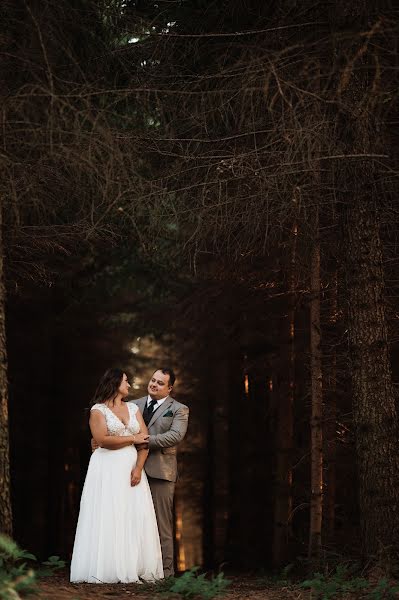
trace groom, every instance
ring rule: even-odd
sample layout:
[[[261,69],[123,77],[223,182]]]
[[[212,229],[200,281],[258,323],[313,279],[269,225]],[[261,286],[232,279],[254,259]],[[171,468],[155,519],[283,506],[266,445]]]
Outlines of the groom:
[[[148,395],[132,402],[138,405],[148,429],[149,454],[144,466],[152,494],[157,519],[162,551],[164,572],[165,578],[174,574],[173,506],[173,501],[177,476],[177,444],[183,440],[187,430],[189,411],[188,407],[178,402],[170,396],[175,380],[175,374],[171,368],[159,368],[153,373],[148,384]]]

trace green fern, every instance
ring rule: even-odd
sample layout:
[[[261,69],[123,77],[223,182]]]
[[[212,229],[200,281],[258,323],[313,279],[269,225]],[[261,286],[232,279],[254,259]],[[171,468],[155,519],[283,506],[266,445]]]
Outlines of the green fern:
[[[55,571],[64,568],[66,564],[64,560],[63,560],[58,556],[51,556],[45,561],[43,561],[41,567],[36,571],[39,577],[45,576],[44,577],[53,575]]]
[[[20,598],[20,593],[26,594],[35,592],[35,587],[36,577],[33,569],[27,565],[26,560],[37,560],[34,555],[19,548],[15,541],[5,535],[0,535],[0,600],[14,600]]]
[[[387,578],[381,578],[378,582],[375,588],[367,594],[367,600],[394,600],[397,596],[398,591],[399,593],[399,585],[392,586]]]
[[[367,600],[395,600],[399,591],[399,585],[392,586],[387,578],[380,579],[374,588],[370,589],[371,585],[365,578],[352,576],[353,571],[344,565],[338,565],[335,572],[326,575],[321,573],[315,573],[312,579],[309,579],[301,583],[300,587],[305,588],[310,588],[315,599],[322,600],[330,600],[336,597],[341,597],[350,594],[356,594]]]
[[[306,580],[299,586],[303,588],[310,588],[316,598],[323,600],[330,600],[339,595],[356,592],[360,592],[368,588],[369,584],[366,579],[357,577],[351,577],[351,571],[346,565],[338,565],[335,572],[331,574],[325,575],[321,573],[315,573],[312,579]]]
[[[34,570],[27,561],[37,561],[36,557],[32,554],[20,548],[16,542],[10,538],[4,535],[0,535],[0,600],[16,600],[21,598],[20,594],[28,595],[37,591],[36,584],[38,576],[51,575],[57,570],[65,566],[65,562],[58,556],[50,556],[48,560],[43,562],[41,567]]]
[[[31,560],[37,560],[34,555],[19,548],[16,542],[9,537],[4,535],[0,535],[0,560],[3,562],[0,564],[4,564],[8,562],[12,563],[22,559]]]
[[[168,591],[181,595],[184,598],[201,598],[205,600],[210,600],[215,597],[221,595],[229,585],[230,581],[225,578],[223,573],[221,572],[215,577],[209,579],[205,573],[200,575],[197,574],[199,567],[194,567],[177,578],[171,578],[171,585]]]

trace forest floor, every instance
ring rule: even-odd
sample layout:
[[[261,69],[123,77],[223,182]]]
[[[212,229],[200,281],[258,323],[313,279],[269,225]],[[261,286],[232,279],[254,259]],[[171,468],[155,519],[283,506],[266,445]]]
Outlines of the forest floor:
[[[67,574],[61,574],[40,580],[37,594],[31,597],[43,600],[110,600],[114,599],[151,600],[181,600],[182,596],[172,593],[156,591],[148,585],[128,584],[72,584],[68,581]],[[257,577],[229,577],[231,584],[223,594],[217,597],[221,600],[302,600],[310,594],[293,586],[277,586],[266,579]]]

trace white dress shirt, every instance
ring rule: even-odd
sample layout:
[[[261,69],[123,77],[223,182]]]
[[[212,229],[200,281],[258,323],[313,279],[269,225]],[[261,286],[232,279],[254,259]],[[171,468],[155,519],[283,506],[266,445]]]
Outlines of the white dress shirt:
[[[155,412],[160,405],[165,401],[168,396],[158,400],[157,402],[153,407],[153,412]],[[149,395],[148,394],[147,401],[147,407],[149,407],[152,400],[151,396]]]

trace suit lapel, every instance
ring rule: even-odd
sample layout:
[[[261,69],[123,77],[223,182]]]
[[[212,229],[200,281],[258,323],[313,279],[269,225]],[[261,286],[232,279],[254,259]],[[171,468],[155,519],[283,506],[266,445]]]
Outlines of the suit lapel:
[[[153,425],[154,422],[165,413],[170,406],[171,406],[173,399],[168,396],[159,408],[153,414],[148,424],[148,428]]]

